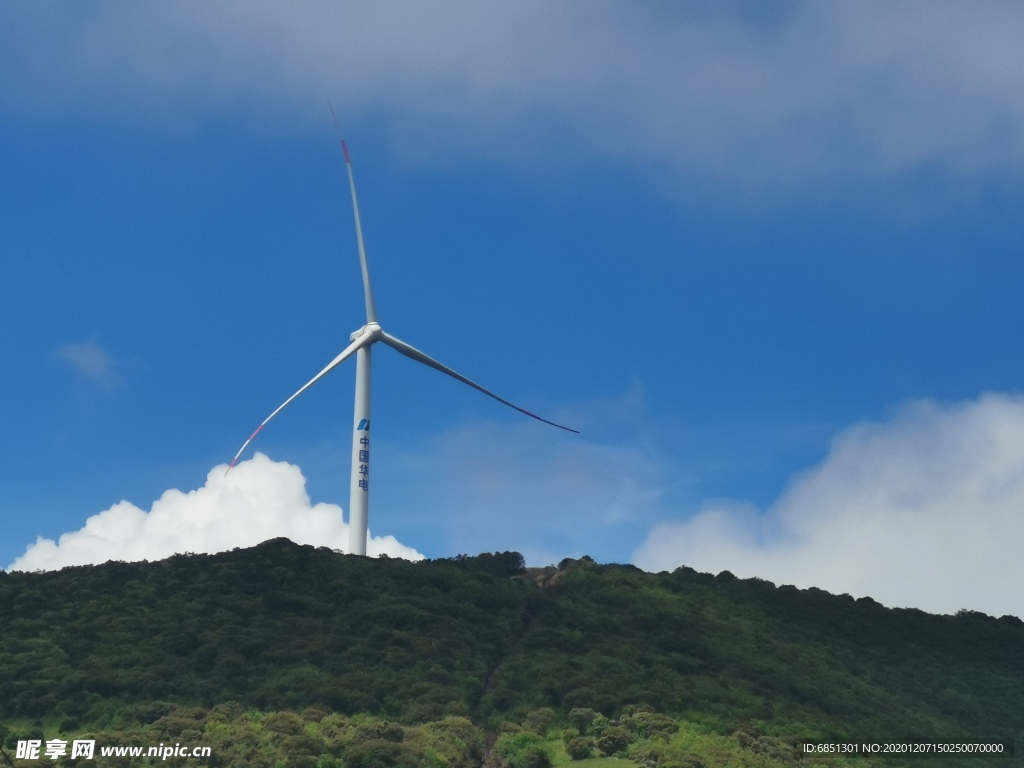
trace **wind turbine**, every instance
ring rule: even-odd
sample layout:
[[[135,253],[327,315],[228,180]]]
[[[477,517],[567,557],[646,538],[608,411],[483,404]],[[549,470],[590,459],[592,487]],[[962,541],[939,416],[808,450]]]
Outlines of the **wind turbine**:
[[[356,372],[349,507],[350,554],[366,555],[369,485],[370,447],[370,406],[371,346],[380,341],[409,358],[435,369],[532,418],[561,429],[578,434],[578,431],[540,417],[504,399],[406,343],[383,331],[377,319],[363,240],[355,182],[348,150],[344,140],[340,139],[346,166],[352,199],[366,310],[366,324],[350,335],[351,343],[321,371],[270,414],[256,429],[241,447],[228,468],[228,473],[252,441],[268,422],[305,391],[352,355],[356,354]]]

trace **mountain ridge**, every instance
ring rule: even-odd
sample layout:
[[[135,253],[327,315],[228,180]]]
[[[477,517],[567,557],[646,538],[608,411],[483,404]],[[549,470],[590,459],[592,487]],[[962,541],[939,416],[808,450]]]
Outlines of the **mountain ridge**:
[[[966,611],[950,616],[882,606],[869,598],[854,598],[685,568],[651,575],[632,566],[567,559],[553,569],[526,569],[519,553],[507,552],[418,562],[352,557],[276,538],[249,549],[209,555],[179,555],[161,561],[72,567],[50,573],[0,573],[0,720],[59,722],[84,727],[106,727],[124,712],[165,705],[210,709],[230,703],[262,711],[301,711],[312,707],[344,717],[372,716],[412,727],[462,717],[490,734],[546,710],[565,725],[575,710],[613,719],[637,707],[729,735],[747,729],[781,738],[1020,738],[1024,733],[1024,621]]]

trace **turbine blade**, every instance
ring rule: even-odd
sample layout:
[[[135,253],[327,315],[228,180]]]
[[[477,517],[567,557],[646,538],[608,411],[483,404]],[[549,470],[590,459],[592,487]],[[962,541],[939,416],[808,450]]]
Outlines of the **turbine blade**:
[[[376,323],[377,319],[365,251],[355,182],[349,153],[345,142],[342,136],[333,107],[329,104],[345,161],[349,182],[354,214],[358,249],[360,260],[366,309],[367,323]]]
[[[268,423],[281,411],[305,391],[359,349],[372,341],[372,334],[364,332],[336,357],[321,371],[283,403],[262,422],[245,442],[236,454],[225,473],[225,477],[232,467],[233,468],[244,451],[262,429]]]
[[[442,372],[496,400],[532,418],[558,428],[578,434],[579,431],[553,422],[536,415],[504,399],[439,362],[417,349],[382,331],[380,340],[387,344],[402,354],[410,358]]]

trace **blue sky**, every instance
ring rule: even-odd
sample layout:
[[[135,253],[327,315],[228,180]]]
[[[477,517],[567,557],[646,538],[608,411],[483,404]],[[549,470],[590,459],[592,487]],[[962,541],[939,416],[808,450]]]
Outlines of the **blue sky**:
[[[1020,353],[1024,172],[1024,12],[1014,3],[809,4],[631,3],[492,4],[174,4],[9,4],[0,9],[0,204],[3,460],[0,464],[0,565],[31,568],[246,545],[266,533],[344,548],[349,452],[354,366],[347,363],[279,415],[252,446],[270,459],[243,465],[235,486],[217,485],[224,464],[268,413],[337,354],[364,319],[350,200],[327,100],[333,102],[352,152],[378,313],[384,329],[527,409],[582,430],[578,438],[534,422],[380,345],[374,348],[374,472],[369,525],[380,550],[429,557],[517,548],[536,564],[584,554],[656,570],[685,564],[933,609],[1024,614],[1015,542],[1024,531],[1024,357]]]

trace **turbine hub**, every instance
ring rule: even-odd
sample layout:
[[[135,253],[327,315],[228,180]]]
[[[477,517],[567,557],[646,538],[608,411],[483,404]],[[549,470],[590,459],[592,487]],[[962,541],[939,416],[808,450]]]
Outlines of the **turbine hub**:
[[[359,337],[367,333],[371,334],[371,343],[379,340],[382,334],[382,330],[379,324],[375,322],[370,322],[354,332],[350,335],[350,341],[354,341]]]

